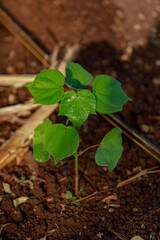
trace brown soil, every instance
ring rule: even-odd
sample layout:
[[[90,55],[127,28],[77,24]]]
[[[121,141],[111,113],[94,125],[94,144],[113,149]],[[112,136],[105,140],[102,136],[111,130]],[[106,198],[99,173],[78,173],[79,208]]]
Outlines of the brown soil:
[[[70,158],[62,161],[55,167],[52,158],[45,164],[36,162],[32,154],[32,143],[24,158],[22,165],[10,164],[1,171],[0,176],[0,207],[0,223],[3,227],[1,235],[3,240],[15,239],[38,240],[48,234],[47,239],[120,239],[110,230],[109,226],[116,232],[129,239],[135,235],[139,235],[145,239],[150,239],[151,234],[155,234],[153,239],[160,239],[160,173],[148,174],[121,188],[115,187],[118,183],[147,168],[156,167],[158,163],[125,137],[123,137],[124,152],[115,170],[109,174],[106,167],[100,167],[95,164],[94,157],[95,149],[83,154],[79,161],[79,180],[80,188],[84,190],[79,197],[85,197],[97,191],[106,190],[76,205],[66,203],[66,190],[74,191],[74,160]],[[63,45],[80,42],[83,46],[76,60],[95,76],[100,73],[108,74],[121,81],[123,88],[134,101],[126,104],[124,109],[120,115],[130,125],[143,134],[156,145],[160,147],[160,123],[155,116],[160,116],[160,85],[155,85],[154,80],[160,78],[160,28],[158,16],[160,9],[159,1],[143,1],[143,4],[137,0],[133,6],[129,0],[112,1],[108,0],[98,1],[89,0],[85,1],[48,1],[43,2],[39,0],[23,2],[21,0],[11,1],[1,1],[2,4],[14,18],[51,53],[57,43]],[[44,68],[29,52],[22,47],[15,38],[10,35],[4,27],[0,26],[1,37],[0,42],[1,60],[0,73],[36,73]],[[81,149],[101,141],[104,136],[112,127],[98,116],[91,116],[83,125],[80,132],[81,142]],[[31,97],[25,88],[15,89],[11,87],[0,86],[1,98],[0,107],[25,101]],[[26,117],[15,123],[8,121],[1,121],[0,132],[0,145],[9,138],[17,128],[21,126]],[[30,198],[25,202],[14,208],[13,199],[24,196]],[[14,195],[8,194],[3,190],[2,182],[9,183]],[[50,120],[63,123],[65,119],[52,114]],[[22,176],[31,182],[19,181]],[[10,101],[10,95],[14,96],[14,101]],[[108,196],[113,200],[104,199]]]

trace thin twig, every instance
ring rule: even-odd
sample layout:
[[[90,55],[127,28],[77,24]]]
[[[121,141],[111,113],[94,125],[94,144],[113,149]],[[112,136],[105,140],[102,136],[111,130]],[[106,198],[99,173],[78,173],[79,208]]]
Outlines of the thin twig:
[[[31,74],[3,74],[1,75],[0,76],[0,85],[5,86],[13,86],[15,88],[19,88],[23,86],[27,83],[32,82],[34,81],[35,75]]]
[[[149,119],[158,120],[160,120],[160,115],[154,115],[156,116],[152,115],[154,116],[148,116]]]
[[[72,202],[73,203],[80,202],[90,198],[93,196],[106,192],[107,192],[114,189],[115,188],[119,188],[131,183],[132,182],[136,181],[139,178],[147,174],[151,174],[155,173],[160,172],[160,170],[153,170],[157,168],[158,167],[154,167],[152,168],[146,169],[144,170],[132,177],[117,184],[115,187],[106,189],[104,190],[102,190],[98,192],[97,191],[83,198],[78,199]]]
[[[153,168],[143,170],[137,174],[130,178],[119,183],[118,184],[116,187],[119,188],[130,183],[135,181],[137,179],[147,174],[156,173],[158,171],[159,173],[160,170],[151,171],[153,170],[158,167],[155,167]]]
[[[117,231],[113,231],[115,230],[113,229],[107,224],[106,224],[109,231],[111,232],[117,237],[122,240],[128,240],[128,238],[127,238],[121,234],[116,232]]]
[[[87,196],[74,201],[71,202],[73,203],[80,202],[85,200],[93,196],[98,194],[100,192],[95,192]]]

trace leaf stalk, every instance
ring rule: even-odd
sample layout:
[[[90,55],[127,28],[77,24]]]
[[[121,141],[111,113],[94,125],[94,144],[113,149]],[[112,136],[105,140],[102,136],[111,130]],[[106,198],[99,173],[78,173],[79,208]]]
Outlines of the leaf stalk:
[[[101,145],[99,144],[95,144],[97,145],[93,145],[80,152],[78,155],[78,158],[80,156],[87,151],[93,148],[98,147]]]

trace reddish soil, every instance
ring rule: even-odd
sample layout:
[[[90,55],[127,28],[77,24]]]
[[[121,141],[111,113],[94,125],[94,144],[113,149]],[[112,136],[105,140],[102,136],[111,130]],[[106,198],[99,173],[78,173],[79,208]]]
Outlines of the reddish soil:
[[[159,166],[157,161],[145,153],[137,146],[123,136],[124,152],[115,170],[109,174],[106,167],[100,167],[95,164],[94,157],[95,149],[83,154],[79,161],[79,180],[80,188],[84,190],[81,194],[82,198],[98,191],[98,194],[76,205],[66,203],[66,190],[74,191],[74,163],[72,158],[62,161],[55,167],[52,158],[46,163],[37,163],[32,154],[32,143],[21,165],[12,162],[0,172],[0,220],[2,240],[16,239],[38,240],[48,234],[47,239],[109,239],[129,239],[135,235],[139,235],[145,239],[160,239],[160,173],[148,174],[127,185],[120,188],[116,187],[118,183],[133,176],[144,169]],[[2,1],[2,6],[31,34],[51,53],[58,42],[62,46],[77,42],[81,43],[82,47],[76,60],[95,76],[100,73],[111,75],[120,81],[126,94],[134,100],[126,104],[123,111],[119,115],[129,124],[144,135],[156,145],[160,147],[160,122],[158,118],[160,114],[160,85],[155,84],[155,80],[160,79],[160,28],[158,16],[160,9],[160,5],[158,0],[151,1],[147,0],[142,2],[136,0],[134,5],[128,0],[112,1],[108,0],[98,1],[89,0],[85,1],[48,1],[43,2],[39,0],[23,2],[21,0],[11,1]],[[1,60],[0,73],[37,73],[44,68],[31,54],[21,46],[17,39],[10,35],[4,27],[0,26],[1,37],[0,42]],[[83,125],[80,132],[81,142],[81,149],[101,141],[104,135],[111,129],[110,125],[98,116],[91,116]],[[23,102],[31,97],[25,88],[16,89],[11,87],[0,86],[1,99],[0,107]],[[1,120],[0,133],[0,144],[6,141],[23,123],[28,116],[20,117],[14,122]],[[24,196],[30,198],[25,202],[14,208],[13,199]],[[2,182],[9,183],[14,194],[7,194],[4,190]],[[65,119],[52,114],[50,120],[63,123]],[[20,181],[22,175],[31,182]],[[10,95],[14,96],[12,102]],[[119,236],[114,232],[122,234]]]

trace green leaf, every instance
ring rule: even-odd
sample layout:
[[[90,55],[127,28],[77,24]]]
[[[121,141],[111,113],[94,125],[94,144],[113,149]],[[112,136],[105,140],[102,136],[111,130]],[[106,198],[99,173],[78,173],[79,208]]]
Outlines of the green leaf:
[[[54,161],[55,165],[61,160],[67,157],[73,155],[71,154],[75,153],[79,145],[79,137],[78,133],[75,128],[74,128],[70,126],[66,127],[65,125],[61,124],[55,124],[51,126],[50,126],[45,135],[44,142],[45,149],[54,157]]]
[[[49,127],[53,125],[52,124],[51,121],[48,120],[43,122],[34,130],[33,141],[33,154],[36,160],[40,162],[46,162],[49,158],[50,155],[49,154],[46,150],[43,143],[45,135]]]
[[[65,82],[65,79],[62,73],[56,70],[47,70],[37,74],[37,75],[33,83],[30,83],[25,86],[28,87],[28,88],[31,94],[33,95],[34,99],[34,104],[37,103],[43,104],[46,105],[51,105],[56,103],[60,101],[63,95],[64,91],[63,86]]]
[[[84,88],[88,85],[91,84],[92,80],[93,80],[93,76],[80,65],[81,64],[75,63],[71,63],[71,62],[67,64],[66,69],[66,76],[67,84],[74,88]]]
[[[122,143],[121,132],[122,132],[120,128],[114,128],[107,134],[106,134],[101,143],[96,153],[95,159],[97,164],[103,166],[108,166],[109,171],[112,171],[116,166],[121,156],[123,149]]]
[[[129,100],[131,100],[125,93],[121,87],[121,85],[118,81],[113,78],[106,75],[99,75],[95,77],[93,85],[93,89],[97,99],[97,111],[105,114],[114,113],[122,110],[123,105]]]
[[[60,108],[59,115],[63,115],[67,116],[70,121],[74,124],[80,128],[80,127],[84,121],[86,121],[87,118],[89,114],[96,114],[96,99],[93,93],[92,93],[88,90],[82,90],[77,92],[73,91],[69,91],[65,93],[62,99],[62,101],[60,105]]]
[[[72,201],[74,201],[78,199],[76,198],[78,197],[74,196],[72,197]]]
[[[74,201],[78,199],[76,198],[78,197],[74,196],[72,197],[72,201]],[[80,202],[76,202],[73,204],[77,205],[80,205]]]
[[[73,193],[70,191],[66,191],[66,194],[71,200],[73,196]]]
[[[26,176],[21,176],[19,180],[22,181],[26,180]]]
[[[32,86],[33,82],[31,82],[25,85],[28,89],[29,88]]]

